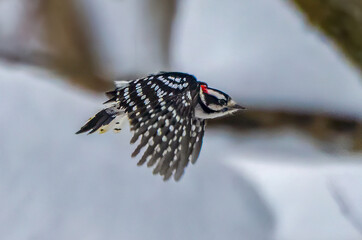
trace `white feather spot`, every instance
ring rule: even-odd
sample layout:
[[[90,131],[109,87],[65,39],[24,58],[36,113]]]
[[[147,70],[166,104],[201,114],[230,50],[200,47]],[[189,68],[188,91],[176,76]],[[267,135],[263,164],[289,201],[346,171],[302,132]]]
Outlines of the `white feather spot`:
[[[162,135],[162,130],[159,128],[157,131],[157,135],[160,136]]]

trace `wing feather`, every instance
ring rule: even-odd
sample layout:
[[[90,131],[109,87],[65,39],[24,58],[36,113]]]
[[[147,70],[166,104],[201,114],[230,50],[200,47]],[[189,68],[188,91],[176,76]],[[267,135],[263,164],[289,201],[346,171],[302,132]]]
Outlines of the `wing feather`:
[[[184,80],[178,79],[176,82],[176,77],[162,75],[157,75],[129,82],[122,88],[117,91],[109,92],[108,96],[118,102],[120,108],[124,109],[128,116],[133,136],[130,142],[133,143],[138,142],[137,146],[132,154],[132,158],[136,156],[145,148],[143,155],[137,164],[142,165],[147,162],[148,167],[154,166],[153,173],[163,176],[164,180],[169,179],[173,174],[175,180],[179,180],[190,160],[198,156],[200,150],[195,151],[194,147],[199,147],[203,135],[198,134],[196,124],[200,124],[200,120],[195,118],[194,110],[196,105],[199,92],[199,87],[194,78]],[[200,141],[195,141],[198,137]]]

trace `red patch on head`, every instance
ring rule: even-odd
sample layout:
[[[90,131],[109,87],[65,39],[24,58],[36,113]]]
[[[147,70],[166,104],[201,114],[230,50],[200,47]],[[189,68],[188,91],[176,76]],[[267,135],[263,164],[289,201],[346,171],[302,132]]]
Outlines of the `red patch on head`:
[[[204,93],[208,93],[207,85],[202,85],[200,86],[202,90]]]

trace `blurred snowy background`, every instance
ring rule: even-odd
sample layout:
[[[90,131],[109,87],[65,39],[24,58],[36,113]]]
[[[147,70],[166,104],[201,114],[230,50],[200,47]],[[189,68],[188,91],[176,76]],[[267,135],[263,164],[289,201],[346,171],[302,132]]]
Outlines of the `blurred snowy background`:
[[[362,19],[362,3],[352,0],[345,5],[356,4],[349,16],[347,7],[335,12],[345,13],[335,26],[349,28],[336,37],[321,27],[321,32],[308,23],[306,16],[313,20],[302,3],[310,0],[295,0],[300,8],[285,0],[182,0],[0,0],[0,239],[9,240],[111,239],[158,239],[345,240],[362,239],[362,93],[361,67],[358,61],[362,49],[346,40],[355,39],[348,30],[362,36],[360,25],[348,23]],[[89,115],[100,109],[105,98],[102,92],[112,87],[112,78],[130,79],[162,70],[186,71],[213,87],[224,90],[249,110],[242,114],[209,123],[199,161],[195,165],[189,166],[180,182],[164,182],[145,167],[139,168],[130,156],[133,146],[129,146],[130,133],[78,136],[74,134]],[[340,6],[344,0],[328,0],[323,7]],[[331,20],[334,16],[332,12],[322,15]],[[314,10],[321,13],[315,0]],[[352,44],[357,50],[347,51]]]

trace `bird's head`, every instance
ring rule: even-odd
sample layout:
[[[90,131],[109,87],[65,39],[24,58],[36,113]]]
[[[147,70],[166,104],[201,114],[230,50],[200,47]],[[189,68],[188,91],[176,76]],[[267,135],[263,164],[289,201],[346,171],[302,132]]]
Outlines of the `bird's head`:
[[[230,96],[223,92],[216,89],[210,88],[204,83],[200,83],[200,92],[199,97],[200,95],[199,101],[200,105],[205,113],[209,116],[203,118],[213,118],[237,112],[237,111],[246,109],[244,107],[239,105],[233,100],[232,100]]]

